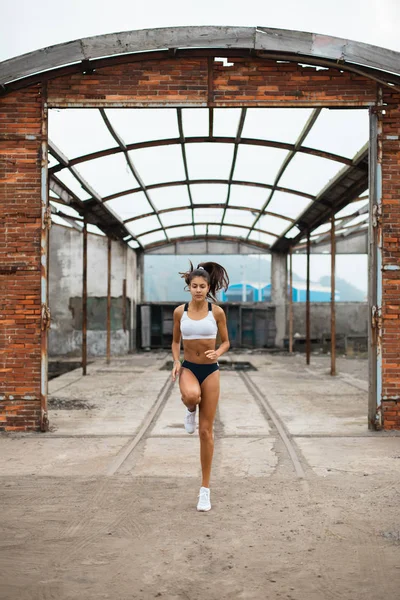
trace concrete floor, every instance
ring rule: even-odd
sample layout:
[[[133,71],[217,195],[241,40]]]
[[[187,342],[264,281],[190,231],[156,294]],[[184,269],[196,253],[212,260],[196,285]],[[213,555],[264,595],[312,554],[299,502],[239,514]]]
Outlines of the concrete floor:
[[[221,395],[215,425],[215,451],[211,486],[213,510],[203,515],[195,510],[200,477],[198,436],[185,434],[178,385],[171,386],[169,372],[161,369],[169,357],[165,352],[114,358],[109,366],[101,359],[90,364],[86,378],[75,370],[49,382],[50,432],[43,434],[0,434],[2,518],[0,528],[1,599],[66,599],[229,598],[320,600],[339,597],[346,600],[398,599],[400,586],[400,518],[398,508],[400,464],[400,434],[367,431],[367,364],[365,360],[339,358],[337,378],[329,376],[329,356],[313,356],[308,368],[303,355],[287,356],[259,353],[227,354],[228,361],[248,360],[258,369],[245,375],[232,371],[221,371]]]

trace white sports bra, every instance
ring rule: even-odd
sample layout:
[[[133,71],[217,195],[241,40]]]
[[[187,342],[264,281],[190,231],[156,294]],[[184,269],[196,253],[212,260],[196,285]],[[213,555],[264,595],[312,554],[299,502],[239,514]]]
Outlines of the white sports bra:
[[[188,303],[185,304],[184,311],[181,319],[180,326],[182,337],[182,339],[216,339],[218,328],[214,315],[213,315],[211,302],[208,302],[208,312],[207,316],[199,320],[195,320],[188,317]]]

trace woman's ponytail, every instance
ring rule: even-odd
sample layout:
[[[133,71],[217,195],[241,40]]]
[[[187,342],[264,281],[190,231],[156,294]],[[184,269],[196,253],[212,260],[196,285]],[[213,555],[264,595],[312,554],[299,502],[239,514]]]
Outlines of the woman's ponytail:
[[[216,293],[221,289],[227,290],[229,285],[229,277],[224,267],[214,262],[204,262],[198,264],[197,268],[194,268],[192,262],[190,261],[190,270],[186,272],[180,273],[186,284],[189,286],[192,279],[199,276],[204,278],[210,286],[210,289],[206,296],[210,298],[214,301],[216,301]]]

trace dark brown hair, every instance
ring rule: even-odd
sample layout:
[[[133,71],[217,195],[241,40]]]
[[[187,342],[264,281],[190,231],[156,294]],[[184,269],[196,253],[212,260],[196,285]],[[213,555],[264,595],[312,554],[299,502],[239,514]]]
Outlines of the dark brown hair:
[[[188,287],[194,277],[203,277],[210,286],[209,290],[206,297],[210,298],[214,301],[216,301],[216,293],[221,289],[227,290],[229,285],[229,277],[224,267],[214,262],[207,262],[199,263],[195,269],[192,263],[190,260],[190,269],[186,272],[180,272],[181,277],[184,279]]]

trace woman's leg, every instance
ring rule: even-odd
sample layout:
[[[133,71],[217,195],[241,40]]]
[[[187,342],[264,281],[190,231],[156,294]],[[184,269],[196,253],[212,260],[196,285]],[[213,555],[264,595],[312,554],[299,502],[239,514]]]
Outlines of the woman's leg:
[[[202,472],[202,486],[208,488],[209,485],[214,446],[213,431],[213,427],[220,390],[220,375],[219,370],[209,375],[204,381],[201,386],[201,401],[199,413],[199,424],[200,452]]]
[[[187,368],[181,367],[179,379],[179,383],[181,394],[182,400],[188,409],[193,411],[200,402],[201,398],[201,391],[199,383],[197,377]]]

